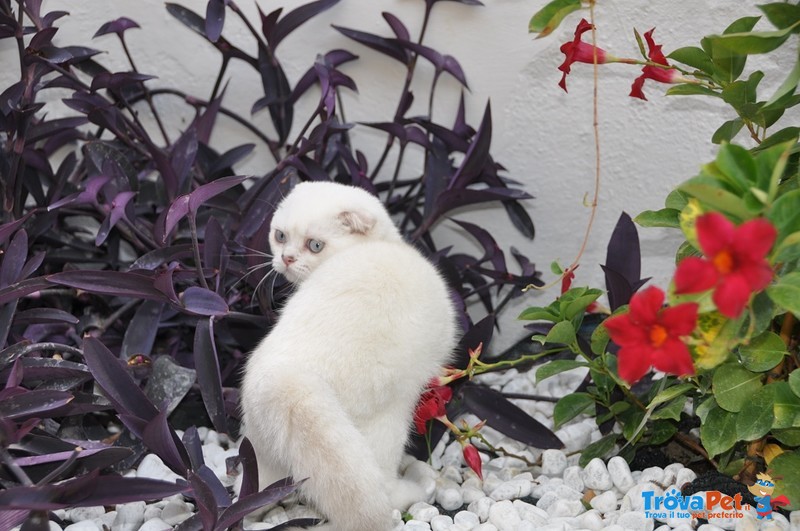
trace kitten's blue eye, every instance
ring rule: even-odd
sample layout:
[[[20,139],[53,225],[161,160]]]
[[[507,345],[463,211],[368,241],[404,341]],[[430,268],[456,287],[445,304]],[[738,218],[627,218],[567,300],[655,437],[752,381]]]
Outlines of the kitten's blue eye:
[[[286,242],[286,237],[285,233],[278,229],[276,229],[274,234],[276,242],[282,243]]]
[[[315,239],[311,239],[307,241],[307,246],[310,251],[314,253],[319,253],[324,247],[324,242]]]

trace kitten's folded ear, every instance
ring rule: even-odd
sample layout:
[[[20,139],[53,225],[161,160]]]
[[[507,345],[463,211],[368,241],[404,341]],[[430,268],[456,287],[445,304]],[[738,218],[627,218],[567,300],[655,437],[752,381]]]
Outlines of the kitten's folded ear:
[[[376,218],[370,214],[364,211],[343,211],[338,216],[338,218],[343,225],[348,228],[351,233],[358,234],[367,234],[376,224]]]

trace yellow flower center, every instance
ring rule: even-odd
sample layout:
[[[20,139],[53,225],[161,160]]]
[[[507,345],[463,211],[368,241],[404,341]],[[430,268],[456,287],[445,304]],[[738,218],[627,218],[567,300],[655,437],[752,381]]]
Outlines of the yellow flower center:
[[[712,263],[719,273],[724,275],[729,273],[733,270],[734,266],[734,260],[732,254],[727,250],[722,250],[713,257]]]
[[[655,325],[650,328],[649,334],[649,338],[652,346],[656,348],[660,348],[664,343],[667,339],[669,335],[667,331],[663,326],[659,325]]]

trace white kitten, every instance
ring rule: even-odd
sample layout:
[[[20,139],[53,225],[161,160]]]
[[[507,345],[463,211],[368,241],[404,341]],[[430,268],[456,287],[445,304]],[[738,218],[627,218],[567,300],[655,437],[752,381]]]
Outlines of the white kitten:
[[[398,478],[398,469],[419,395],[427,383],[449,359],[457,340],[454,313],[446,285],[432,264],[403,239],[379,200],[361,189],[328,182],[311,182],[298,184],[279,206],[272,221],[270,237],[274,268],[299,286],[282,311],[277,324],[247,360],[241,392],[245,436],[251,440],[258,458],[261,488],[283,477],[308,478],[301,488],[302,495],[327,517],[329,523],[319,528],[334,531],[384,531],[391,528],[391,508],[405,509],[423,496],[420,487]]]

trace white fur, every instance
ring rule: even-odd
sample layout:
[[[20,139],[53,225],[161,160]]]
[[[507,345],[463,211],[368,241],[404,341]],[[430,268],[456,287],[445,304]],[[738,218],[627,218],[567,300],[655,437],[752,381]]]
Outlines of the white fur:
[[[280,204],[273,219],[270,238],[276,269],[299,286],[282,311],[279,321],[250,357],[245,368],[241,399],[245,434],[252,442],[259,461],[260,487],[290,475],[299,480],[307,478],[300,491],[330,522],[321,528],[332,531],[383,531],[391,528],[391,508],[405,509],[423,495],[419,487],[398,478],[398,469],[420,392],[450,356],[455,345],[456,331],[454,313],[445,283],[433,266],[411,246],[404,242],[379,200],[360,189],[327,182],[300,183]],[[306,246],[310,239],[324,242],[324,249],[315,255]],[[287,237],[283,244],[275,240],[276,228]],[[286,266],[282,254],[295,260]]]

